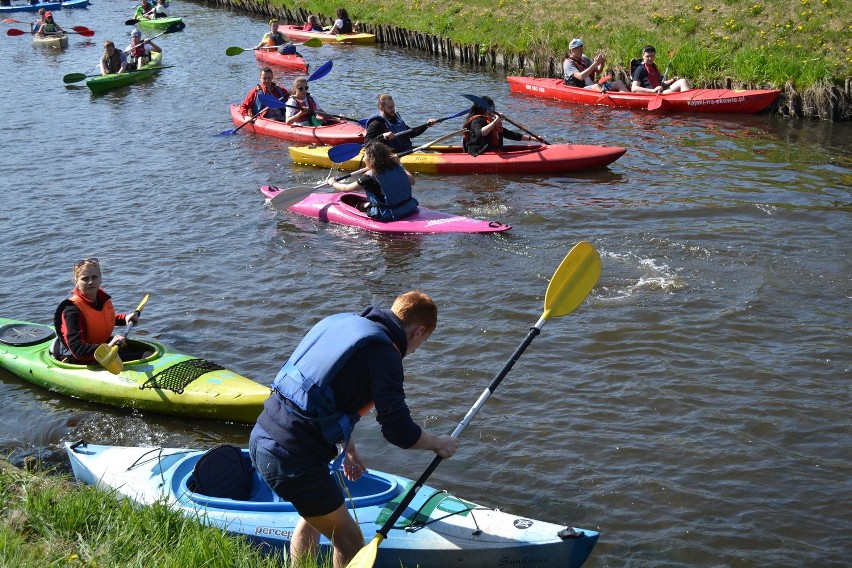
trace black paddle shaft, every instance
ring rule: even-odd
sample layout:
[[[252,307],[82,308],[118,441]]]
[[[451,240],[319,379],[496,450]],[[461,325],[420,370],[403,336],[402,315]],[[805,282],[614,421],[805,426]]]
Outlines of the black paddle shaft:
[[[453,437],[458,437],[487,399],[496,389],[535,337],[541,333],[540,328],[534,326],[523,341],[500,371],[492,380],[488,387],[468,412],[452,434]],[[386,538],[393,526],[427,480],[436,469],[443,459],[437,454],[428,467],[409,490],[385,523],[377,533]]]

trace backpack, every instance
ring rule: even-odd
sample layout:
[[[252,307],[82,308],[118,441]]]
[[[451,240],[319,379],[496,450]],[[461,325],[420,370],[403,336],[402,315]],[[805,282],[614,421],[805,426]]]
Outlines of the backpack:
[[[223,444],[209,450],[198,459],[193,470],[192,479],[189,484],[189,490],[208,496],[238,500],[247,500],[251,497],[253,467],[240,449],[232,445]]]
[[[631,80],[634,75],[636,69],[643,64],[642,59],[632,59],[630,62],[630,74]]]

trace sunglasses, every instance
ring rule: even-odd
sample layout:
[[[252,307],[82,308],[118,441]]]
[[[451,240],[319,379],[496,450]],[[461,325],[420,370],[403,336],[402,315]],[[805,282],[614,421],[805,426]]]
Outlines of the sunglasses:
[[[300,86],[296,88],[298,89],[296,90],[303,91],[308,91],[308,87],[306,86]]]
[[[99,259],[94,257],[89,257],[77,261],[74,265],[75,269],[76,268],[80,267],[86,264],[90,264],[99,265]]]

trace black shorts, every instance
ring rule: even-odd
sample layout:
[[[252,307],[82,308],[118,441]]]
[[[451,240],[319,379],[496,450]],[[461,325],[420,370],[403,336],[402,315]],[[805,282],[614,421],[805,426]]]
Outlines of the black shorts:
[[[292,503],[302,517],[312,517],[328,514],[338,509],[344,502],[344,494],[327,464],[306,465],[302,462],[291,462],[269,451],[257,443],[256,439],[252,436],[249,447],[252,462],[260,475],[275,493],[283,499]]]

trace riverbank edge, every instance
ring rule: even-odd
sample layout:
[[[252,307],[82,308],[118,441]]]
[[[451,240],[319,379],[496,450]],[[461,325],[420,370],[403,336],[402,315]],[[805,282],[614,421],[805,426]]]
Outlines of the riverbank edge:
[[[375,34],[378,43],[418,50],[436,57],[458,62],[469,67],[496,71],[500,68],[507,75],[524,75],[540,77],[562,77],[561,67],[562,57],[551,53],[509,54],[479,45],[457,44],[445,37],[405,29],[387,24],[376,24],[365,22],[355,22],[358,31]],[[797,91],[790,82],[784,85],[778,98],[765,112],[786,117],[814,119],[838,122],[852,120],[852,77],[841,87],[826,81],[802,92]],[[271,4],[269,0],[198,0],[202,4],[247,13],[273,17],[290,24],[303,24],[311,13],[303,9],[293,9]],[[746,89],[759,89],[767,87],[746,84],[729,77],[715,80],[708,84],[701,85],[702,88]],[[622,67],[614,67],[613,76],[629,84],[630,80],[629,71]],[[319,19],[323,25],[331,25],[334,18],[319,13]]]

